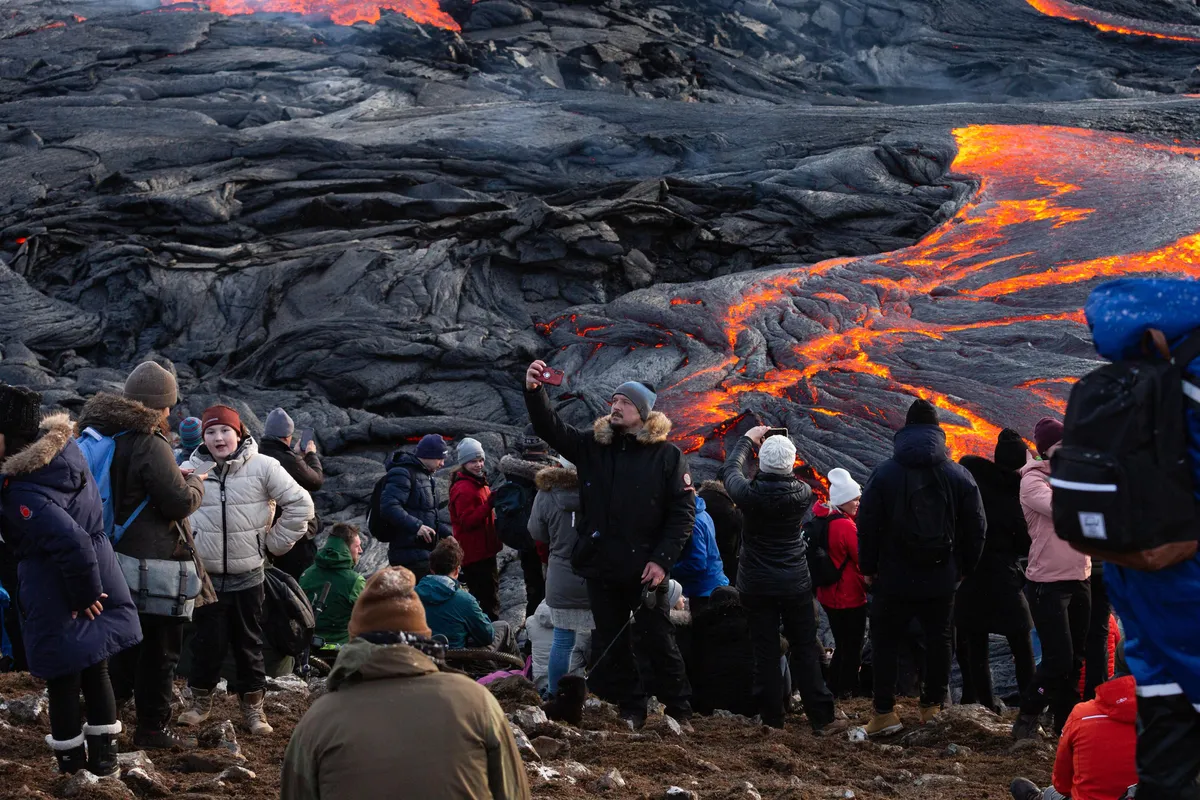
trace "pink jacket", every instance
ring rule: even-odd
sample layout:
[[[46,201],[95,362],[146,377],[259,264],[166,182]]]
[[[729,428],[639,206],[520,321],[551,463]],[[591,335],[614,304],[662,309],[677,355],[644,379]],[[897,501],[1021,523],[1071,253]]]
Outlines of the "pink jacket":
[[[1032,543],[1030,548],[1026,576],[1028,580],[1043,583],[1072,580],[1088,580],[1091,572],[1090,558],[1078,552],[1055,534],[1051,508],[1050,463],[1045,460],[1030,460],[1021,470],[1020,499]]]

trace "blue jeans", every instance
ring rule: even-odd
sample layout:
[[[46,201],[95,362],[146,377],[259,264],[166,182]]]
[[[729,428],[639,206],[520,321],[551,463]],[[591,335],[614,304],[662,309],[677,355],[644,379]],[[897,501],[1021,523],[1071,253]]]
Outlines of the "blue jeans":
[[[547,670],[548,690],[552,695],[556,692],[560,679],[570,671],[571,658],[576,638],[576,632],[568,629],[555,628],[554,630]]]

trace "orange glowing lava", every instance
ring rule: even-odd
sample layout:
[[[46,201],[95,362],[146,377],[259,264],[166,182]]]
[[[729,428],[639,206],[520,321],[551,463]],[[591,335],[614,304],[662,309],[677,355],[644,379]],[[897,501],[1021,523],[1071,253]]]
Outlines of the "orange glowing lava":
[[[225,15],[248,14],[259,12],[292,12],[306,15],[326,17],[338,24],[347,25],[362,21],[373,23],[379,21],[382,7],[404,14],[415,22],[429,24],[441,28],[456,31],[460,30],[459,24],[441,9],[438,0],[201,0],[196,5],[207,10]],[[172,5],[177,0],[159,0],[163,6]]]
[[[1195,26],[1142,21],[1090,8],[1063,0],[1025,0],[1029,5],[1041,13],[1052,17],[1085,23],[1101,31],[1154,38],[1164,40],[1184,42],[1200,42],[1200,30]]]

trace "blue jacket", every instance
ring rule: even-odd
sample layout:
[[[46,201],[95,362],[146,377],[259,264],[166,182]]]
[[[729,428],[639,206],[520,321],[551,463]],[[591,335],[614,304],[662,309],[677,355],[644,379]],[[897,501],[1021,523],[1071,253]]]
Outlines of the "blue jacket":
[[[696,512],[692,535],[671,571],[671,576],[681,584],[686,597],[709,597],[714,589],[729,585],[716,541],[716,531],[714,521],[707,512],[705,501],[697,495],[695,499]]]
[[[439,521],[435,490],[432,475],[415,455],[396,450],[388,464],[387,480],[380,499],[380,512],[386,523],[394,531],[389,546],[389,564],[427,567],[429,554],[439,540],[451,536],[451,527]],[[417,534],[422,524],[437,531],[437,537],[427,543]]]
[[[22,630],[30,672],[42,680],[75,674],[140,642],[142,635],[136,609],[103,529],[101,499],[81,451],[73,440],[73,426],[65,413],[46,419],[41,438],[0,464],[3,484],[0,490],[0,530],[18,557],[18,594],[23,615]],[[90,621],[81,613],[73,620],[70,613],[83,611],[103,594],[107,594],[101,615]]]
[[[1200,555],[1166,570],[1150,573],[1105,564],[1105,579],[1113,605],[1124,625],[1126,636],[1126,658],[1141,693],[1154,686],[1160,695],[1181,691],[1200,709],[1200,570]],[[1110,360],[1139,357],[1142,337],[1147,328],[1161,329],[1173,346],[1200,326],[1200,281],[1173,279],[1121,279],[1100,284],[1090,295],[1085,310],[1098,354]],[[1185,411],[1196,496],[1200,501],[1200,413],[1190,406]],[[1191,381],[1200,384],[1200,358],[1187,369]]]
[[[494,627],[475,599],[454,579],[447,576],[427,575],[417,584],[416,591],[425,609],[427,622],[433,634],[446,636],[450,649],[486,647],[492,644],[494,636]]]

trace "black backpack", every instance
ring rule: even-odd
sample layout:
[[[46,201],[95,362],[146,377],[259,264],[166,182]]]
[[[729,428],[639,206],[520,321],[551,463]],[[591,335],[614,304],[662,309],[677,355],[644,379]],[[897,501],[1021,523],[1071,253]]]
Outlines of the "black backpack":
[[[368,530],[374,539],[388,544],[394,539],[397,532],[395,528],[387,522],[381,511],[381,502],[382,494],[387,484],[388,474],[386,470],[384,475],[379,478],[374,486],[368,511],[366,522]],[[410,500],[411,498],[411,489],[415,484],[415,480],[412,480],[410,471]]]
[[[930,566],[943,563],[953,556],[956,527],[956,509],[953,494],[941,469],[935,467],[905,468],[903,480],[893,513],[893,527],[899,532],[898,543],[905,560],[913,564]]]
[[[498,537],[503,544],[519,551],[531,549],[534,545],[528,526],[536,489],[517,482],[505,479],[493,490],[491,496],[493,508],[495,512],[495,526]]]
[[[263,616],[263,638],[277,652],[295,657],[301,655],[311,644],[316,625],[315,615],[309,600],[297,582],[289,575],[275,567],[268,567],[265,571]]]
[[[845,560],[840,567],[835,565],[830,553],[829,536],[831,517],[814,517],[803,526],[802,532],[806,543],[806,555],[811,581],[814,587],[822,588],[835,585],[840,579],[846,564]]]
[[[1126,566],[1148,570],[1163,569],[1196,553],[1198,524],[1185,421],[1185,403],[1198,404],[1186,394],[1192,384],[1185,382],[1184,371],[1200,351],[1200,332],[1196,332],[1172,352],[1160,331],[1147,331],[1146,358],[1114,362],[1088,373],[1072,388],[1065,417],[1062,445],[1051,458],[1054,532],[1079,551]]]

